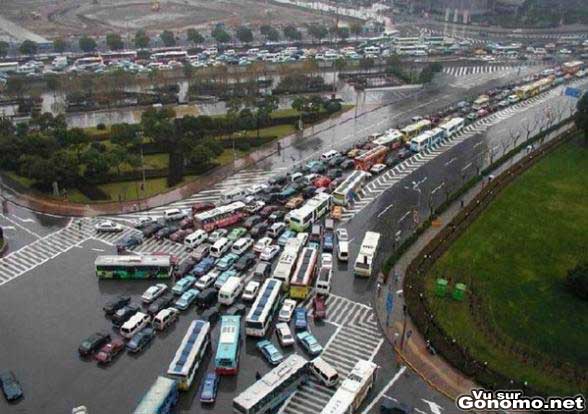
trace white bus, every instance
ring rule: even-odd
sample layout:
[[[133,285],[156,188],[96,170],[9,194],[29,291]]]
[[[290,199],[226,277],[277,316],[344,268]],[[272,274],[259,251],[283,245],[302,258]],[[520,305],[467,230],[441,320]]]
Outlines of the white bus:
[[[92,57],[85,57],[77,59],[74,63],[73,67],[80,70],[92,70],[104,66],[104,62],[102,57],[98,56]]]
[[[390,149],[394,149],[398,148],[402,145],[404,136],[402,132],[396,129],[391,129],[386,131],[383,135],[372,141],[376,145],[381,145],[389,147]]]
[[[289,225],[291,229],[300,232],[302,232],[309,228],[312,223],[313,223],[330,210],[331,204],[331,195],[324,193],[317,193],[312,199],[308,200],[304,206],[289,213]]]
[[[348,206],[349,202],[353,199],[354,195],[358,193],[370,176],[370,174],[361,170],[354,170],[332,193],[333,202],[338,205],[344,206]]]
[[[361,276],[367,277],[371,276],[373,261],[376,255],[380,238],[380,233],[368,231],[365,235],[355,262],[354,269],[354,274]]]
[[[272,276],[273,278],[278,280],[282,283],[282,287],[286,290],[289,285],[289,281],[295,267],[297,258],[301,247],[301,241],[297,238],[292,238],[287,241],[283,251],[280,256],[277,264]]]
[[[297,354],[292,354],[285,360],[233,399],[233,408],[234,412],[244,414],[262,414],[272,412],[290,396],[300,385],[308,380],[310,371],[308,361]]]
[[[436,128],[425,132],[412,139],[410,143],[410,150],[416,153],[432,147],[441,141],[445,138],[445,130],[440,128]]]
[[[275,313],[280,304],[281,287],[282,283],[278,280],[271,278],[266,280],[260,290],[258,295],[247,316],[245,324],[245,333],[249,336],[261,337],[265,336]]]
[[[439,127],[445,131],[446,138],[450,138],[464,127],[465,123],[464,119],[460,117],[455,117],[439,125]]]
[[[194,378],[196,372],[210,343],[210,323],[202,320],[194,320],[190,325],[168,369],[167,374],[170,378],[176,379],[180,390],[188,390]]]
[[[376,379],[377,367],[375,363],[361,359],[355,366],[351,372],[328,402],[326,406],[322,409],[321,414],[352,414],[358,409],[373,386]]]
[[[182,61],[187,59],[188,55],[187,51],[181,51],[173,50],[171,51],[159,52],[151,54],[151,60],[156,62],[165,63],[173,60],[178,61]]]

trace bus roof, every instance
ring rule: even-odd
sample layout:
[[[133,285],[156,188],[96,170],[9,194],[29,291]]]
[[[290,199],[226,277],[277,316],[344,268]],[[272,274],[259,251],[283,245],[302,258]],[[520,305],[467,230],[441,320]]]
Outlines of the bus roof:
[[[409,134],[421,129],[427,127],[431,125],[431,121],[427,119],[423,119],[419,121],[412,124],[410,124],[403,128],[401,131],[406,134],[409,133]]]
[[[256,322],[265,317],[271,308],[272,307],[267,305],[268,303],[272,305],[275,299],[280,293],[282,282],[276,279],[268,278],[264,283],[260,291],[247,316],[247,321]]]
[[[359,181],[360,182],[370,175],[370,174],[362,170],[354,170],[339,186],[338,185],[332,194],[341,194],[345,195],[349,189],[355,187]]]
[[[324,193],[318,193],[309,200],[303,206],[298,209],[290,211],[290,217],[295,216],[303,217],[311,211],[312,211],[331,197],[330,194]]]
[[[214,209],[203,212],[195,215],[194,219],[198,221],[204,221],[216,217],[220,215],[237,211],[245,207],[244,203],[240,201],[237,201],[232,203],[214,208]]]
[[[464,123],[466,121],[462,118],[460,117],[455,117],[439,125],[439,128],[441,128],[446,130],[451,129],[459,125]]]
[[[140,265],[170,267],[171,265],[171,256],[167,255],[102,255],[95,258],[95,266],[136,266]]]
[[[210,323],[202,320],[194,320],[190,325],[185,336],[170,365],[167,373],[170,375],[186,376],[193,362],[197,355],[200,348],[205,341],[210,330]]]
[[[217,350],[216,359],[229,358],[234,358],[239,339],[240,323],[241,317],[237,315],[226,315],[221,317],[221,325]]]
[[[382,145],[379,145],[362,154],[355,158],[355,159],[359,161],[369,159],[375,156],[379,155],[383,152],[387,152],[388,150],[389,149]]]
[[[353,402],[357,394],[372,375],[377,368],[376,364],[372,362],[363,360],[357,362],[353,369],[346,379],[341,384],[335,393],[321,412],[321,414],[340,414],[347,413],[349,407]]]
[[[373,254],[379,242],[380,237],[380,233],[370,231],[366,232],[360,248],[360,254],[369,255]]]
[[[132,414],[152,414],[158,412],[170,393],[178,386],[175,380],[162,376],[158,376],[155,382],[146,393],[137,407]]]
[[[299,257],[296,269],[290,283],[293,284],[299,284],[308,282],[306,276],[309,268],[312,262],[316,262],[316,259],[318,254],[316,249],[311,247],[305,247],[302,252],[301,256]]]
[[[374,144],[379,145],[386,145],[397,140],[401,140],[403,137],[403,133],[396,129],[392,129],[387,131],[386,130],[385,134],[378,138],[373,141]]]

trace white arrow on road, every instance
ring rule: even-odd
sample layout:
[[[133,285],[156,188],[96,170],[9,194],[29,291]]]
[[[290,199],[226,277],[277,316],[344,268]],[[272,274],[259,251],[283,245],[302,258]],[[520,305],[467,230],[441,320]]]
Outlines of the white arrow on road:
[[[36,221],[34,220],[29,218],[25,219],[24,219],[20,217],[15,215],[14,217],[20,221],[24,223],[32,223]]]
[[[443,407],[434,402],[423,399],[421,400],[426,403],[429,407],[430,410],[432,414],[442,414]]]

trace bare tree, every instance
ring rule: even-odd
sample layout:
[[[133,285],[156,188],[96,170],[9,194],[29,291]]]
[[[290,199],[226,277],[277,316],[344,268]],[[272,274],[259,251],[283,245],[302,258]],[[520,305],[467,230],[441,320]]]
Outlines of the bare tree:
[[[525,138],[524,142],[528,142],[534,129],[534,125],[529,118],[525,117],[521,123],[521,125],[523,128]]]

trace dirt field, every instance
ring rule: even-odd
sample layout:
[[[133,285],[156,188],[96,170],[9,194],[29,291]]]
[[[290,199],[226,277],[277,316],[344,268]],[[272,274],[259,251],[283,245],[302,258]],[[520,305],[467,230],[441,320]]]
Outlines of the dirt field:
[[[2,0],[0,14],[20,25],[49,38],[82,34],[100,35],[110,31],[122,33],[134,32],[140,27],[152,32],[168,29],[181,30],[190,27],[205,27],[213,23],[223,22],[229,27],[245,24],[255,26],[266,24],[279,25],[283,23],[301,24],[321,19],[321,16],[308,12],[252,0],[225,0],[215,1],[193,0],[160,0],[160,11],[153,11],[151,0],[48,0]]]

